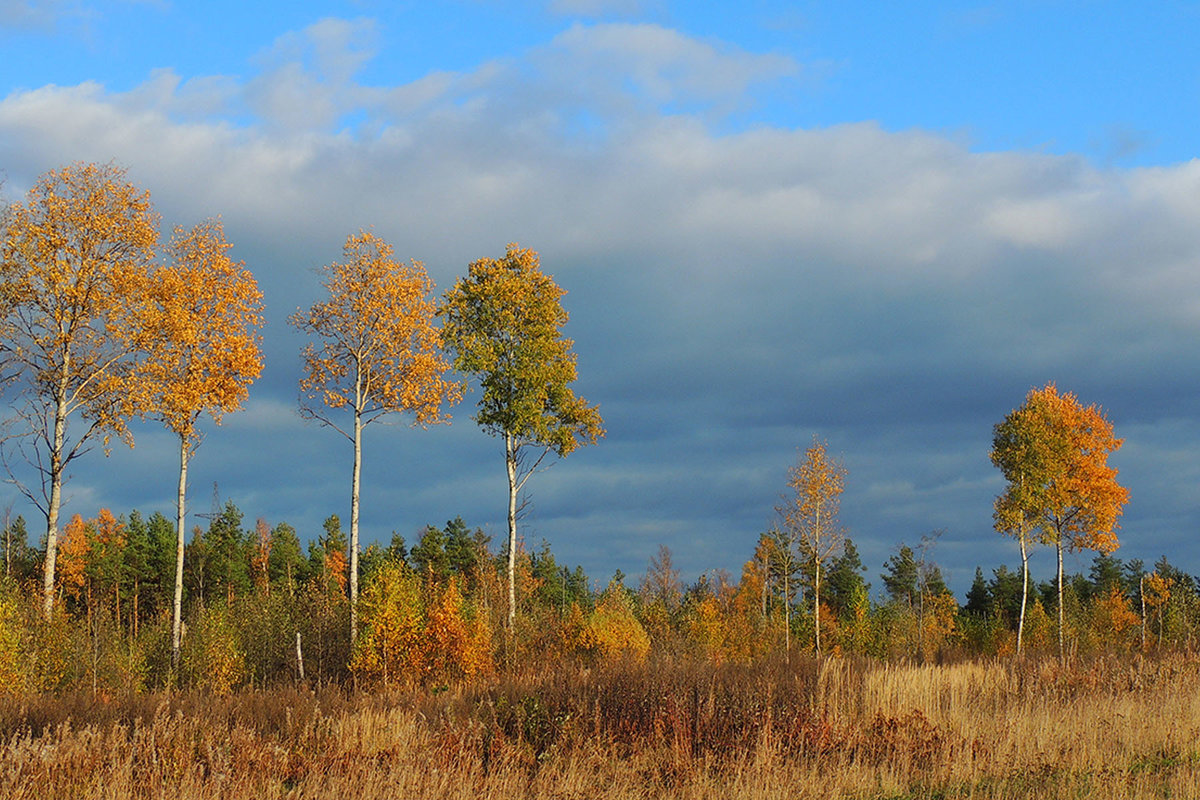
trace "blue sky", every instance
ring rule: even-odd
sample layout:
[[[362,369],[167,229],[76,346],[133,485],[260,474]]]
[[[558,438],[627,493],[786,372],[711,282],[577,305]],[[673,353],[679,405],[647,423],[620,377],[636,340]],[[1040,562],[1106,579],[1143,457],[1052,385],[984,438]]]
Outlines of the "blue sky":
[[[447,288],[473,258],[500,254],[508,240],[535,248],[564,289],[580,366],[579,393],[600,404],[610,435],[533,479],[526,535],[601,581],[618,568],[636,576],[661,542],[688,572],[741,566],[770,517],[798,451],[819,434],[850,469],[842,517],[874,580],[896,545],[945,528],[934,554],[961,592],[976,567],[1016,562],[1014,547],[991,531],[991,500],[1002,487],[986,456],[993,423],[1049,379],[1106,409],[1127,445],[1113,458],[1132,494],[1117,555],[1152,561],[1165,552],[1182,568],[1200,573],[1196,332],[1200,324],[1200,162],[1193,160],[1200,99],[1200,4],[1063,2],[955,3],[676,3],[630,0],[415,3],[124,3],[0,1],[0,164],[7,199],[17,199],[42,172],[73,160],[114,161],[151,194],[167,227],[221,214],[236,253],[257,276],[267,298],[266,369],[245,411],[211,432],[192,465],[192,508],[207,511],[213,480],[248,516],[290,522],[310,537],[328,513],[347,514],[349,451],[334,433],[305,426],[293,413],[300,341],[283,320],[317,297],[315,267],[338,257],[346,235],[368,225]],[[367,542],[457,516],[501,535],[505,492],[500,444],[472,426],[469,396],[450,427],[420,432],[401,424],[368,432],[363,518]],[[172,441],[150,425],[137,428],[137,448],[81,459],[69,483],[67,512],[170,510]],[[1053,556],[1037,553],[1033,568],[1049,575]]]
[[[489,61],[515,60],[575,24],[628,23],[658,25],[722,50],[774,56],[790,62],[769,85],[742,98],[724,125],[824,126],[849,121],[876,120],[889,131],[917,128],[965,137],[974,149],[1030,149],[1055,153],[1080,153],[1105,164],[1137,165],[1170,163],[1192,157],[1190,132],[1200,91],[1193,50],[1200,9],[1196,2],[1100,3],[1089,1],[982,3],[680,3],[592,0],[514,3],[467,0],[439,3],[276,3],[42,2],[12,0],[0,6],[0,35],[7,54],[5,88],[16,89],[97,81],[113,92],[141,86],[155,70],[170,69],[184,79],[218,76],[243,81],[271,62],[295,34],[324,19],[357,23],[350,40],[363,57],[355,78],[368,87],[412,82],[432,73],[470,71]]]

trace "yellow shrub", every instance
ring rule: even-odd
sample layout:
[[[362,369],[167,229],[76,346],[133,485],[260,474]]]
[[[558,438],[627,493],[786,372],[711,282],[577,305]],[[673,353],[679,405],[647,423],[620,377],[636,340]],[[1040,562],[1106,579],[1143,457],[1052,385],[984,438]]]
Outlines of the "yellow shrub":
[[[366,584],[359,599],[359,634],[350,666],[356,674],[388,684],[398,684],[422,681],[426,670],[425,612],[419,578],[401,564],[389,563],[383,565]]]
[[[246,679],[245,657],[226,609],[222,606],[214,606],[202,610],[192,630],[187,631],[184,641],[183,654],[185,671],[194,684],[219,695],[228,695]]]
[[[601,659],[612,660],[627,657],[643,661],[649,650],[650,642],[645,630],[634,614],[629,600],[624,589],[620,587],[611,587],[603,596],[588,620],[582,637],[585,647]]]
[[[12,593],[0,588],[0,694],[17,693],[23,688],[24,682],[21,668],[24,661],[22,650],[22,638],[23,628],[21,610],[17,599]]]

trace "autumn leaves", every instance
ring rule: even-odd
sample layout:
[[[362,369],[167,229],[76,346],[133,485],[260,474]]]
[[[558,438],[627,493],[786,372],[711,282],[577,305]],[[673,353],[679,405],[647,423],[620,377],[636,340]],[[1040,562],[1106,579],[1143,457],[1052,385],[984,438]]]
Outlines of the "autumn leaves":
[[[461,398],[462,385],[444,377],[451,366],[442,357],[443,350],[451,354],[455,370],[478,379],[482,390],[476,420],[489,434],[504,437],[509,490],[508,537],[509,629],[515,617],[516,496],[534,469],[550,451],[563,457],[580,444],[594,443],[603,433],[598,411],[573,393],[569,386],[577,376],[571,341],[560,335],[568,317],[560,302],[563,291],[541,271],[536,252],[510,244],[503,259],[482,259],[470,264],[468,277],[458,281],[438,310],[429,298],[433,286],[418,261],[403,267],[392,260],[392,248],[367,232],[348,237],[344,262],[324,268],[328,298],[291,317],[291,323],[320,341],[304,349],[305,375],[301,382],[303,413],[337,429],[353,442],[350,566],[351,641],[357,638],[358,521],[362,428],[385,414],[407,412],[419,426],[446,420],[441,409]],[[328,411],[347,407],[353,418],[349,431],[337,426]],[[531,449],[538,450],[530,465],[521,459]],[[436,315],[445,319],[440,331],[432,325]]]
[[[201,413],[219,416],[238,407],[261,369],[256,329],[261,325],[261,297],[250,274],[229,259],[221,224],[210,220],[190,230],[175,229],[168,263],[155,264],[158,224],[147,194],[126,181],[124,171],[110,165],[83,164],[50,171],[30,190],[26,201],[8,209],[0,258],[0,295],[5,301],[0,342],[17,395],[8,435],[39,473],[41,487],[21,489],[47,515],[43,608],[48,617],[53,603],[59,508],[66,468],[98,439],[106,446],[113,435],[128,439],[127,421],[134,416],[160,418],[181,440],[180,540],[182,544],[182,490],[187,458],[196,445],[195,424]]]
[[[173,650],[178,661],[187,467],[198,443],[196,424],[205,413],[217,421],[240,406],[261,370],[262,297],[250,272],[232,258],[219,220],[175,231],[165,263],[157,262],[158,222],[147,193],[129,183],[123,170],[110,165],[77,164],[49,172],[5,214],[0,277],[0,340],[6,373],[19,394],[8,441],[39,473],[41,486],[21,488],[46,513],[45,615],[53,608],[59,507],[66,466],[98,440],[128,436],[127,421],[133,416],[158,418],[181,439],[177,504],[178,547]],[[548,452],[561,456],[604,435],[598,411],[570,391],[577,372],[571,342],[560,335],[568,316],[559,303],[563,291],[540,269],[536,253],[510,245],[504,258],[476,261],[439,307],[432,298],[433,285],[420,262],[396,263],[391,246],[367,231],[348,236],[342,261],[321,268],[325,297],[290,316],[290,323],[311,338],[302,354],[301,413],[345,435],[354,444],[349,577],[352,640],[357,633],[359,495],[363,428],[388,414],[404,413],[421,426],[448,420],[445,408],[461,399],[464,383],[447,376],[452,368],[479,380],[482,390],[477,421],[488,433],[505,438],[510,490],[509,553],[515,552],[515,493]]]
[[[1089,549],[1108,554],[1118,547],[1114,529],[1130,493],[1116,482],[1117,471],[1106,463],[1108,455],[1119,448],[1123,441],[1114,437],[1112,426],[1096,406],[1083,406],[1072,393],[1059,393],[1054,383],[1029,391],[1024,404],[995,426],[991,461],[1002,471],[1008,486],[995,502],[995,528],[1018,539],[1022,556],[1023,589],[1017,648],[1021,651],[1029,582],[1028,547],[1035,542],[1056,546],[1057,566],[1059,652],[1064,654],[1063,593],[1063,550]]]
[[[359,512],[363,429],[388,414],[408,412],[419,426],[447,420],[442,408],[461,399],[462,386],[444,377],[450,367],[442,355],[440,332],[432,325],[436,309],[430,297],[433,286],[420,262],[403,265],[392,260],[392,248],[373,234],[362,232],[349,236],[344,247],[344,261],[321,268],[327,297],[289,317],[292,325],[316,340],[303,349],[304,374],[300,381],[302,414],[338,431],[352,442],[354,452],[352,478],[349,582],[352,644],[357,639]],[[350,425],[339,424],[333,412],[349,411]]]

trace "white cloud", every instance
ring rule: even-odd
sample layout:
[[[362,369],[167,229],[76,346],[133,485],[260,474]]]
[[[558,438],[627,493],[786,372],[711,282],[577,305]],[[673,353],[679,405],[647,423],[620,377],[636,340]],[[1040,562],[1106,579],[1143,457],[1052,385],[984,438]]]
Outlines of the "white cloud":
[[[588,93],[604,92],[615,94],[627,92],[629,85],[656,106],[675,104],[717,104],[724,112],[741,104],[748,89],[758,83],[797,76],[800,66],[788,56],[751,53],[728,45],[697,40],[670,29],[650,24],[627,24],[583,25],[577,24],[558,36],[537,57],[547,64],[546,72]]]
[[[632,17],[637,16],[645,12],[648,3],[643,0],[550,0],[548,7],[551,13],[569,16],[595,17],[624,16]]]
[[[364,65],[376,55],[378,43],[378,33],[373,20],[363,18],[352,20],[325,18],[307,27],[303,31],[282,35],[262,58],[265,64],[303,62],[309,70],[319,75],[327,82],[341,85],[348,84]]]
[[[245,102],[260,118],[289,131],[324,130],[335,124],[343,114],[374,102],[371,91],[354,83],[355,74],[376,54],[377,34],[373,21],[366,19],[354,20],[324,19],[300,31],[281,36],[259,59],[264,71],[245,86]]]
[[[0,27],[7,27],[19,29],[51,29],[62,17],[72,17],[82,13],[80,4],[63,0],[0,0]]]

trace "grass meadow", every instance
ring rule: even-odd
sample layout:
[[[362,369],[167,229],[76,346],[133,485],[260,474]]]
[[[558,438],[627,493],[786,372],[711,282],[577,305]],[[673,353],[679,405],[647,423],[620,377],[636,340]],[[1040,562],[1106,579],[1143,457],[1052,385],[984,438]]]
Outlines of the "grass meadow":
[[[767,660],[748,666],[664,658],[597,666],[547,665],[459,688],[384,692],[295,685],[216,696],[197,691],[95,695],[89,692],[11,696],[0,702],[0,798],[173,798],[180,800],[287,798],[398,798],[590,800],[604,798],[1095,798],[1200,798],[1200,659],[1175,653],[1161,658],[1105,657],[1064,666],[1057,660],[981,660],[921,665],[846,658]]]

